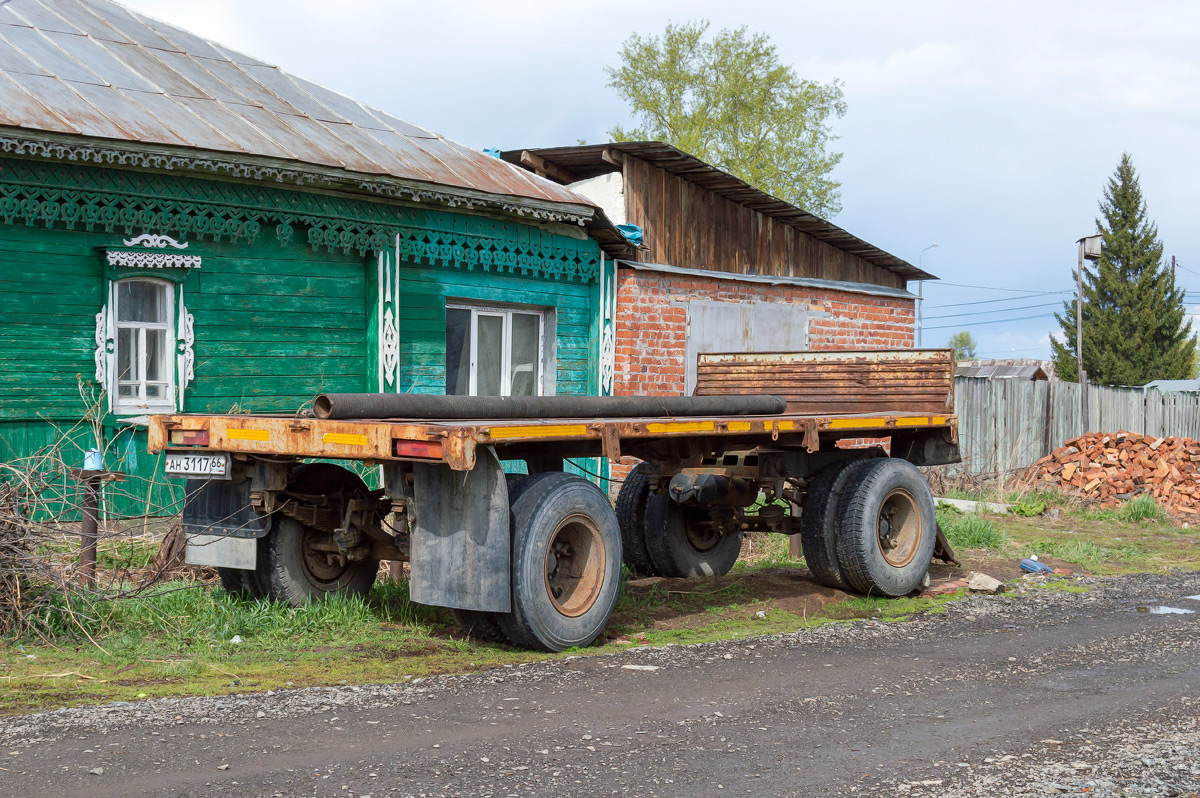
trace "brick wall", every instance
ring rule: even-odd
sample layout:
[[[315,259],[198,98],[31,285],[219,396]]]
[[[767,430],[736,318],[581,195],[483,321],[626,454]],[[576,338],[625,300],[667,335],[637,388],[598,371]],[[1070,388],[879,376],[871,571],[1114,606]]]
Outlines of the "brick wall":
[[[688,300],[786,302],[803,306],[809,313],[808,348],[812,350],[856,350],[912,348],[915,335],[915,300],[874,296],[838,291],[653,272],[624,268],[618,274],[615,393],[619,395],[682,395],[685,390],[685,354]],[[844,443],[844,447],[890,446],[890,439],[860,439]],[[620,480],[637,460],[628,457],[613,467],[612,476]]]
[[[625,269],[618,270],[615,394],[624,395],[681,395],[685,390],[684,354],[686,341],[688,300],[787,302],[805,307],[809,312],[808,347],[812,350],[853,350],[910,348],[914,344],[915,300],[865,295],[847,292]]]

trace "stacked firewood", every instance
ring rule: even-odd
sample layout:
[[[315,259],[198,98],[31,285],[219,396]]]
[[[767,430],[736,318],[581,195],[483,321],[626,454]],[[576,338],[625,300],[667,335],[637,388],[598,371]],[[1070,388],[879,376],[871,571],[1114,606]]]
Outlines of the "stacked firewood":
[[[1062,447],[1035,462],[1035,478],[1041,486],[1051,486],[1096,502],[1103,508],[1114,507],[1125,501],[1144,494],[1152,496],[1170,512],[1186,515],[1200,515],[1200,442],[1184,437],[1160,437],[1129,432],[1089,433],[1069,441]]]

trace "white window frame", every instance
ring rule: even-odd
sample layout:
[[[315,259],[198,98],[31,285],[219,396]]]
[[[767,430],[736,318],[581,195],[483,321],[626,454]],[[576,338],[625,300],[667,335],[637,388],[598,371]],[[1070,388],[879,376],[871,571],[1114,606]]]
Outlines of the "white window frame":
[[[498,316],[503,318],[502,330],[501,396],[511,396],[511,365],[512,319],[513,314],[533,315],[538,317],[538,349],[536,358],[535,395],[540,396],[547,395],[544,377],[546,369],[546,310],[539,308],[514,306],[510,307],[457,302],[447,302],[446,309],[470,311],[471,315],[469,349],[470,355],[468,395],[478,396],[478,316]]]
[[[166,280],[135,276],[110,281],[109,327],[113,347],[108,389],[114,414],[126,414],[173,412],[176,408],[176,350],[177,334],[175,314],[176,284]],[[119,289],[122,284],[135,281],[153,284],[161,291],[166,313],[166,322],[132,322],[119,320]],[[145,373],[146,355],[145,330],[164,330],[165,344],[161,353],[160,372],[166,379],[155,381],[165,384],[164,396],[147,399]],[[142,371],[135,380],[121,380],[119,372],[120,356],[120,332],[123,328],[141,331],[136,335],[138,348],[137,362]],[[122,397],[119,390],[122,383],[137,383],[137,397]]]

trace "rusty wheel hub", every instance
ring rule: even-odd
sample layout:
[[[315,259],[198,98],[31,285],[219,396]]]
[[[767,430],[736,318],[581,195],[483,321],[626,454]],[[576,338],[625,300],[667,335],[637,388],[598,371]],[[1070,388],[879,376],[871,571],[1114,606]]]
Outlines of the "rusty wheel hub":
[[[606,558],[601,534],[591,520],[581,515],[573,515],[564,520],[552,537],[545,557],[545,583],[547,594],[555,608],[566,617],[576,617],[583,614],[593,606],[601,591],[606,569]]]
[[[894,567],[900,568],[906,566],[914,557],[923,535],[923,523],[915,498],[904,489],[896,489],[887,496],[881,507],[877,521],[877,541],[881,552],[888,563]]]
[[[314,579],[323,582],[334,582],[342,576],[347,566],[346,558],[339,553],[331,535],[305,525],[302,540],[302,553],[304,567]]]

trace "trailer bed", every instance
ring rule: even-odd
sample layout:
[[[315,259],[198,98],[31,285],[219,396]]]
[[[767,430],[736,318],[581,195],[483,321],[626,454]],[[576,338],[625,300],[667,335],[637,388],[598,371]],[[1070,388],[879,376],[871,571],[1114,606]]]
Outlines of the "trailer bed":
[[[445,463],[455,470],[469,470],[474,466],[476,447],[494,445],[500,450],[534,444],[557,443],[582,452],[579,456],[621,457],[621,448],[638,449],[648,443],[676,438],[742,439],[751,446],[773,444],[783,448],[801,447],[813,452],[821,448],[821,440],[888,436],[896,432],[947,429],[955,439],[958,420],[955,414],[931,415],[899,410],[885,414],[742,416],[659,418],[503,420],[428,420],[382,419],[331,420],[279,415],[210,415],[188,414],[152,417],[149,443],[151,451],[198,449],[250,454],[375,461],[408,460]]]

